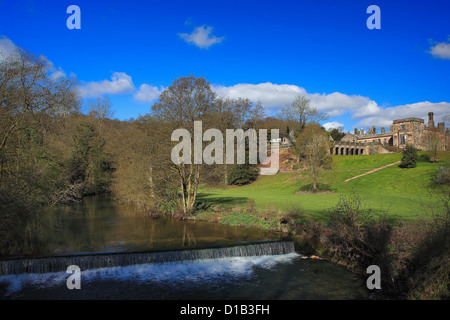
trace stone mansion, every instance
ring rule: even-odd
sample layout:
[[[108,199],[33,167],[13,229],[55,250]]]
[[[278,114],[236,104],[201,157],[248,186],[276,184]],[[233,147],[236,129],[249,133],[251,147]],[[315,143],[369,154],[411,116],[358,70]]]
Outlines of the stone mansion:
[[[440,122],[435,127],[434,119],[434,115],[431,111],[428,115],[428,125],[425,125],[425,120],[418,118],[409,118],[394,120],[389,132],[386,132],[385,128],[381,128],[381,132],[378,134],[374,126],[366,132],[362,129],[361,130],[355,129],[353,134],[349,133],[343,137],[340,141],[335,142],[335,146],[329,151],[334,155],[343,155],[374,154],[396,152],[400,152],[408,143],[421,150],[429,150],[432,144],[437,145],[440,151],[450,150],[450,130],[445,127],[445,122]]]

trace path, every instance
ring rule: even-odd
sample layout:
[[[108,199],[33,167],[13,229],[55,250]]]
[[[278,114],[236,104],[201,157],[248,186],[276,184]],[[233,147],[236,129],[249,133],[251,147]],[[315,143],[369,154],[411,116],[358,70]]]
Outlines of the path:
[[[401,163],[401,161],[398,161],[391,164],[386,165],[382,167],[377,168],[363,174],[353,177],[349,179],[345,180],[345,182],[347,182],[360,177],[370,174],[383,169]]]

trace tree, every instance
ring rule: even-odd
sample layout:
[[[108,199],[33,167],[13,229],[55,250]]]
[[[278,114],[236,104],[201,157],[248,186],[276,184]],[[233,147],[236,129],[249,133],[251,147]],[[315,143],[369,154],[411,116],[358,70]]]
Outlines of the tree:
[[[307,124],[302,132],[299,136],[296,142],[300,154],[298,156],[303,159],[304,162],[307,167],[313,183],[313,191],[317,190],[318,179],[321,171],[329,167],[331,159],[329,153],[330,147],[326,132],[317,124]]]
[[[94,125],[90,123],[84,123],[82,122],[75,127],[73,138],[73,147],[69,164],[69,177],[71,185],[82,184],[82,191],[83,195],[88,195],[104,193],[110,191],[111,176],[113,169],[110,157],[104,150],[105,141],[98,133]]]
[[[444,147],[445,143],[443,139],[443,134],[440,132],[438,128],[429,128],[424,132],[423,137],[423,144],[425,147],[430,153],[430,161],[433,162],[437,162],[438,160],[438,151],[440,151],[444,150]]]
[[[201,121],[209,119],[214,109],[215,94],[211,89],[210,84],[202,77],[196,78],[192,75],[188,77],[181,77],[174,80],[171,86],[162,92],[157,102],[152,106],[152,110],[156,119],[163,122],[164,126],[159,134],[169,141],[172,133],[175,129],[186,129],[190,132],[191,146],[194,146],[194,121],[200,120]],[[179,199],[180,204],[184,217],[193,213],[199,184],[201,179],[200,175],[202,165],[193,163],[189,164],[183,162],[180,164],[171,164],[168,169],[173,170],[176,174],[181,193]]]
[[[230,171],[229,175],[228,176],[228,184],[231,185],[244,185],[249,184],[257,179],[257,178],[259,174],[259,170],[257,166],[246,163],[247,164],[238,165],[234,166]]]
[[[340,141],[346,134],[342,131],[344,130],[343,127],[338,127],[340,128],[334,128],[329,131],[330,136],[332,137],[335,142]]]
[[[327,114],[318,111],[317,108],[311,106],[311,101],[306,96],[298,95],[292,103],[287,105],[281,109],[280,118],[286,122],[290,127],[291,132],[287,132],[286,136],[293,146],[295,153],[299,154],[300,150],[298,148],[299,146],[296,142],[297,137],[299,136],[308,123],[317,123],[322,120],[327,120]],[[300,158],[297,158],[298,162],[300,162]]]
[[[66,116],[79,110],[79,105],[78,94],[76,90],[76,83],[70,79],[64,78],[54,79],[48,75],[48,60],[38,57],[23,49],[18,49],[6,59],[0,63],[0,117],[1,121],[0,130],[0,153],[4,150],[9,139],[17,132],[28,126],[29,122],[44,115],[48,115],[58,117]]]
[[[294,123],[297,125],[297,129],[298,133],[302,132],[305,127],[308,123],[317,123],[320,121],[327,119],[327,115],[321,112],[316,108],[311,106],[311,100],[304,96],[298,95],[292,103],[287,105],[281,109],[281,113],[280,116],[284,121]]]
[[[401,161],[400,167],[405,168],[412,168],[416,167],[418,158],[417,149],[412,145],[407,144],[403,152],[403,155]]]
[[[114,115],[114,111],[112,110],[112,106],[108,97],[106,96],[107,97],[100,98],[100,97],[95,100],[90,100],[88,104],[88,115],[97,119],[101,121],[102,122],[107,118],[111,119]]]
[[[215,100],[213,111],[208,119],[210,123],[210,125],[225,134],[227,129],[243,129],[245,130],[251,128],[257,130],[264,126],[264,120],[265,116],[264,109],[261,102],[254,104],[251,100],[242,98],[234,99],[224,97],[220,97]],[[228,174],[230,167],[226,162],[226,152],[224,152],[224,159],[223,164],[218,170],[222,171],[224,185],[229,184],[230,180]],[[214,169],[212,167],[208,169]]]

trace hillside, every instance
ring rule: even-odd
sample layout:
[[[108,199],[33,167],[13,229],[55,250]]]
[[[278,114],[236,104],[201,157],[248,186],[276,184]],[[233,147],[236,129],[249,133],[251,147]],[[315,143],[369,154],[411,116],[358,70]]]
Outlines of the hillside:
[[[347,182],[345,180],[377,168],[399,161],[402,155],[398,154],[351,156],[338,156],[333,158],[332,169],[321,173],[321,182],[330,188],[335,194],[295,194],[303,187],[309,183],[309,179],[305,173],[300,171],[285,171],[275,176],[261,176],[251,185],[239,187],[213,188],[202,187],[199,199],[203,201],[212,202],[216,205],[231,207],[240,207],[245,206],[250,202],[258,209],[270,211],[281,210],[285,212],[294,207],[301,206],[308,217],[319,220],[326,220],[328,210],[338,202],[341,195],[357,193],[363,199],[366,206],[379,213],[386,212],[390,218],[412,219],[424,214],[423,206],[428,203],[432,194],[430,187],[438,166],[450,163],[450,151],[440,154],[441,163],[430,163],[424,153],[419,153],[420,158],[416,168],[410,169],[403,169],[396,165],[384,169]]]

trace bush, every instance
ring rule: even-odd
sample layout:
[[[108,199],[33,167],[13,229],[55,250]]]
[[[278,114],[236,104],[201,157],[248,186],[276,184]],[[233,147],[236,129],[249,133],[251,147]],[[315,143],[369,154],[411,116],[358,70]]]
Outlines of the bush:
[[[418,158],[417,150],[414,146],[410,145],[407,145],[404,150],[403,153],[403,158],[402,156],[400,167],[405,168],[415,168],[417,164]]]
[[[437,175],[435,179],[436,184],[443,185],[450,185],[450,167],[448,166],[439,166],[437,169]]]
[[[244,185],[249,184],[256,180],[259,174],[259,171],[256,165],[252,165],[244,164],[242,165],[237,165],[232,168],[228,176],[228,184],[231,185]]]

